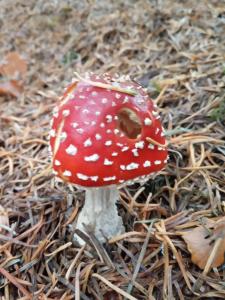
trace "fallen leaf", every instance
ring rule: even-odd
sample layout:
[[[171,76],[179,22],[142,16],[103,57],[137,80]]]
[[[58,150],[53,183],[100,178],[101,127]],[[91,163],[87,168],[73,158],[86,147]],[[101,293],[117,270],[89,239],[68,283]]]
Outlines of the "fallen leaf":
[[[11,80],[7,81],[3,80],[5,81],[0,81],[0,95],[10,95],[16,97],[20,96],[23,90],[22,86],[15,80]]]
[[[0,66],[0,72],[4,77],[12,79],[24,78],[27,71],[27,64],[25,60],[16,52],[11,52],[7,54],[2,63]]]
[[[191,258],[193,263],[197,265],[199,268],[204,269],[208,259],[213,249],[215,242],[218,238],[222,239],[221,245],[217,251],[212,263],[210,267],[218,267],[224,263],[225,245],[225,217],[222,217],[219,221],[214,221],[207,219],[206,226],[200,226],[182,234],[182,236],[187,244],[188,249],[192,256]]]
[[[25,60],[16,52],[10,52],[5,57],[0,65],[0,74],[1,74],[3,78],[0,82],[0,95],[10,95],[16,97],[20,96],[23,90],[22,80],[23,80],[27,71],[27,64]]]

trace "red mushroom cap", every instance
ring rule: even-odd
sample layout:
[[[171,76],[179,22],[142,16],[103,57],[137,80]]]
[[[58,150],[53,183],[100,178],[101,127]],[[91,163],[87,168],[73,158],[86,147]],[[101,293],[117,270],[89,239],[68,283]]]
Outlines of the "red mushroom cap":
[[[85,79],[70,85],[67,89],[61,100],[59,106],[54,109],[53,116],[52,128],[50,132],[50,146],[52,153],[53,161],[53,168],[57,176],[68,182],[85,187],[97,187],[106,186],[114,184],[121,184],[127,181],[130,183],[134,180],[144,179],[151,174],[160,170],[164,167],[167,161],[167,152],[164,135],[159,116],[155,106],[141,86],[135,82],[123,80],[118,81],[106,75],[100,76],[92,75]],[[105,85],[104,87],[97,86],[99,83]]]

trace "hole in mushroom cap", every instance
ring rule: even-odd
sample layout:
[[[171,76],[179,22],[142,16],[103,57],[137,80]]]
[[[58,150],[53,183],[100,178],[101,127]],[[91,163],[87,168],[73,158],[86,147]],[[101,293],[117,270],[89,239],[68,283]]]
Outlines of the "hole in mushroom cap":
[[[122,108],[117,114],[118,119],[117,121],[118,125],[118,129],[120,129],[125,135],[127,137],[131,139],[135,139],[138,138],[141,133],[142,130],[141,121],[137,114],[132,110],[128,108]]]

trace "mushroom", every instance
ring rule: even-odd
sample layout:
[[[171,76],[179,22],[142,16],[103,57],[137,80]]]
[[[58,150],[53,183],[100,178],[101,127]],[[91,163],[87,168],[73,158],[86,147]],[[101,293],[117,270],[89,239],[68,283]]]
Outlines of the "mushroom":
[[[167,152],[164,134],[157,108],[142,87],[137,83],[125,78],[113,78],[106,74],[102,75],[89,74],[85,77],[73,82],[66,90],[59,105],[54,110],[50,138],[50,149],[52,157],[52,164],[55,175],[65,181],[85,190],[85,203],[78,217],[76,227],[84,232],[87,227],[91,229],[100,242],[104,242],[113,236],[118,235],[124,232],[124,227],[121,218],[118,214],[116,203],[119,199],[118,189],[123,186],[146,180],[154,173],[161,170],[167,162]],[[84,241],[76,237],[81,245]]]

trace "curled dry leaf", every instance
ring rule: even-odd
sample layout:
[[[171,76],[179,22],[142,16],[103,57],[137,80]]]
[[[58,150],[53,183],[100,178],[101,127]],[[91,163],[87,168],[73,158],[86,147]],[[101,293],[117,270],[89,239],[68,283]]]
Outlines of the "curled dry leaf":
[[[208,219],[207,220],[206,226],[200,226],[191,230],[187,232],[183,233],[183,238],[187,244],[188,249],[192,256],[191,258],[193,263],[199,266],[199,268],[204,269],[208,259],[214,247],[216,239],[221,239],[220,246],[216,252],[211,267],[218,267],[224,263],[225,245],[225,217],[221,217],[218,221],[215,221]]]
[[[10,95],[16,97],[17,97],[22,93],[23,89],[21,85],[15,80],[11,80],[3,81],[0,80],[0,95]]]
[[[11,52],[7,54],[0,66],[0,73],[5,77],[12,79],[24,78],[25,75],[27,71],[27,64],[25,60],[16,52]]]
[[[0,65],[0,73],[3,77],[3,78],[0,82],[0,95],[10,95],[16,97],[17,97],[22,93],[23,89],[22,83],[21,80],[23,80],[27,71],[27,64],[25,60],[16,52],[10,52],[3,60],[1,64]]]

